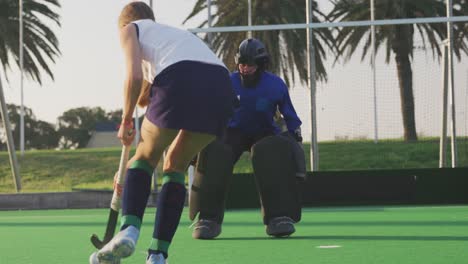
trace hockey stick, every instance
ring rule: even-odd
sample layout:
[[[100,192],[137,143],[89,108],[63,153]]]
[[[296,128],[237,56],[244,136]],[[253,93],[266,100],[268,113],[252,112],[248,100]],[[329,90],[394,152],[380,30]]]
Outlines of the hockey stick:
[[[123,146],[120,160],[118,174],[116,179],[114,179],[114,190],[110,206],[110,210],[105,233],[103,240],[101,241],[95,233],[90,238],[93,245],[98,249],[100,249],[110,241],[114,235],[117,222],[121,205],[121,197],[125,180],[126,172],[126,167],[128,160],[131,146]]]

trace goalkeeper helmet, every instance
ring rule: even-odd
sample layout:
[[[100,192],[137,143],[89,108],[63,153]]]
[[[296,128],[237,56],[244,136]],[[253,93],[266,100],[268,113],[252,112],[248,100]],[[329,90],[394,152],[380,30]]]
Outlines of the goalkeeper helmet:
[[[254,38],[248,38],[240,43],[238,52],[235,57],[236,64],[243,64],[256,65],[260,67],[269,62],[269,55],[266,50],[265,45],[260,41]]]

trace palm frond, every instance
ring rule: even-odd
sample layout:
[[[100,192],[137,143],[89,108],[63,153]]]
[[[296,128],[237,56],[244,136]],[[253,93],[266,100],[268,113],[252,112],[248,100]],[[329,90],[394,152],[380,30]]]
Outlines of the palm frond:
[[[390,53],[396,49],[400,50],[404,49],[411,57],[414,49],[414,31],[418,32],[422,42],[422,47],[430,49],[435,59],[440,58],[441,54],[440,44],[446,37],[446,27],[444,23],[429,23],[427,24],[405,25],[393,25],[376,27],[376,49],[385,43],[387,44],[386,55],[386,61],[389,62]],[[446,15],[446,10],[444,2],[439,0],[381,0],[376,2],[376,19],[392,19],[426,17],[441,17]],[[362,46],[361,61],[368,55],[370,38],[365,36],[370,32],[370,27],[351,27],[339,29],[336,35],[336,38],[339,56],[344,56],[348,61],[358,48]],[[348,21],[369,20],[370,16],[370,8],[368,0],[333,0],[334,8],[329,15],[329,19],[333,21]],[[456,43],[455,53],[459,57],[461,52],[467,53],[466,31],[455,29]],[[458,10],[453,14],[458,15],[462,14],[462,10]],[[400,39],[395,39],[396,36],[400,36]]]
[[[44,71],[47,75],[53,79],[54,75],[50,68],[50,64],[55,62],[60,53],[58,44],[59,42],[55,34],[45,22],[49,23],[51,22],[60,28],[60,17],[56,10],[60,9],[60,3],[56,0],[24,0],[23,4],[24,48],[24,65],[23,69],[27,77],[42,84],[42,72]],[[10,69],[10,58],[12,58],[18,66],[19,64],[19,26],[18,1],[14,0],[2,0],[0,4],[0,59],[6,78],[8,75],[8,69]]]
[[[264,42],[271,56],[270,70],[283,77],[288,85],[297,82],[307,82],[306,51],[306,30],[273,30],[271,31],[259,31],[253,32],[253,36]],[[280,0],[263,1],[259,0],[252,0],[252,24],[257,25],[264,25],[294,23],[305,23],[305,0],[292,0],[288,1]],[[213,27],[247,25],[247,11],[248,7],[246,1],[224,0],[218,0],[211,2],[217,11],[213,15]],[[230,69],[235,69],[234,57],[241,41],[246,38],[246,32],[236,32],[232,33],[212,33],[212,47]],[[333,36],[329,29],[314,30],[314,45],[316,49],[317,73],[317,79],[326,80],[326,71],[323,61],[329,49],[333,51],[335,46]],[[206,7],[203,0],[198,0],[192,11],[184,22],[205,11]],[[314,22],[325,21],[328,17],[319,10],[317,4],[314,0]],[[207,25],[205,19],[200,26]],[[295,71],[298,75],[300,80],[296,79]]]

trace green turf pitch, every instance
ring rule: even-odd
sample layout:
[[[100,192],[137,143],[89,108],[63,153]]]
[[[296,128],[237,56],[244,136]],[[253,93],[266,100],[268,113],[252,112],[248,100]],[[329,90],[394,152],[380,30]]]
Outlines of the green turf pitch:
[[[447,264],[468,263],[468,206],[440,206],[436,207],[354,207],[332,208],[310,208],[304,209],[302,222],[297,225],[297,232],[289,239],[274,239],[266,237],[258,210],[230,211],[226,213],[222,234],[218,239],[210,241],[193,240],[186,209],[170,250],[169,264],[196,263],[204,264],[217,263],[253,264],[260,263],[288,263],[353,264],[436,263]],[[88,237],[93,233],[97,233],[102,239],[108,210],[52,210],[48,211],[0,211],[0,264],[86,264],[93,249]],[[144,263],[146,251],[152,232],[154,209],[149,208],[142,229],[142,235],[135,254],[121,263]]]

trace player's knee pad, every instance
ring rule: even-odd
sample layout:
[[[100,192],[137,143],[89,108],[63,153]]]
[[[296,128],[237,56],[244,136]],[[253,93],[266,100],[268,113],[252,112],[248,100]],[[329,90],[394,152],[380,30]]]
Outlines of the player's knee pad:
[[[299,191],[296,178],[296,166],[291,142],[285,138],[280,136],[271,136],[263,139],[256,143],[252,148],[252,161],[257,187],[259,192],[264,220],[264,224],[268,224],[269,220],[274,217],[287,216],[298,222],[301,217],[301,205]]]
[[[234,159],[232,151],[230,146],[225,144],[221,140],[216,140],[206,147],[199,153],[195,170],[195,174],[190,193],[189,200],[189,216],[191,220],[195,219],[196,215],[200,212],[205,215],[209,215],[221,222],[223,217],[226,197],[229,183],[232,177]]]

